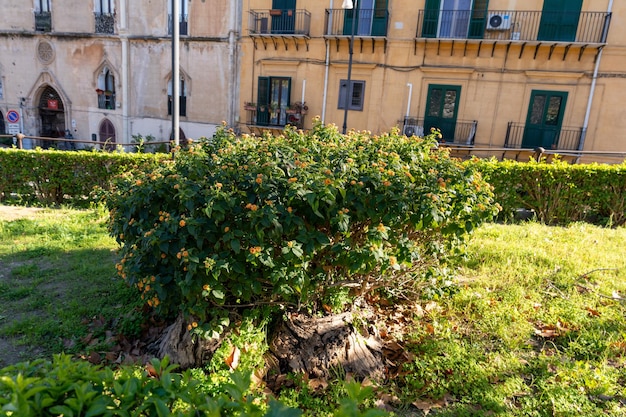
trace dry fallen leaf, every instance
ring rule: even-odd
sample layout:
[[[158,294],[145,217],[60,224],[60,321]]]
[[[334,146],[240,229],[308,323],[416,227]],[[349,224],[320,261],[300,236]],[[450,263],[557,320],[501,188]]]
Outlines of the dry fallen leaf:
[[[586,307],[586,309],[591,316],[594,317],[599,317],[600,315],[600,313],[596,310],[589,307]]]
[[[234,346],[232,351],[230,355],[225,359],[225,363],[228,365],[231,370],[235,370],[238,366],[241,352],[240,353],[240,349],[236,346]]]

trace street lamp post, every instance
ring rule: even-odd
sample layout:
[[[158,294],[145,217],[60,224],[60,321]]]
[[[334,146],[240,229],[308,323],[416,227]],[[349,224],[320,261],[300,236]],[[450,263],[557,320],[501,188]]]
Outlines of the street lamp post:
[[[171,0],[172,8],[172,49],[172,118],[172,138],[176,146],[179,146],[180,136],[179,130],[180,120],[179,112],[180,106],[180,83],[179,50],[180,28],[180,19],[179,15],[180,11],[180,7],[179,0]]]
[[[355,32],[357,16],[358,11],[357,8],[358,0],[355,0],[354,5],[352,0],[343,0],[342,8],[345,10],[352,9],[353,11],[352,16],[352,20],[351,35],[349,45],[349,56],[348,69],[347,84],[345,93],[344,108],[344,116],[343,120],[342,133],[346,135],[347,125],[348,110],[349,106],[351,93],[351,75],[353,59],[353,49]]]

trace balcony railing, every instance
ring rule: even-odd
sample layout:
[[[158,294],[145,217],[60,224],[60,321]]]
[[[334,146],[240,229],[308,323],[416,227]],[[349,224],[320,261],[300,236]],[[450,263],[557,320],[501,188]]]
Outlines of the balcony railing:
[[[184,14],[186,15],[180,15],[179,24],[179,34],[182,35],[188,35],[188,15]],[[170,13],[168,16],[168,34],[172,34],[173,29],[172,22],[172,17],[173,17]]]
[[[326,9],[325,35],[330,36],[351,36],[353,27],[353,19],[356,14],[357,20],[354,25],[354,35],[362,37],[386,37],[388,28],[389,14],[388,9],[359,9],[355,12],[354,10],[336,9]]]
[[[115,15],[112,13],[103,13],[95,12],[95,33],[110,34],[114,34],[115,30]]]
[[[50,32],[51,30],[51,12],[34,12],[35,22],[35,31]]]
[[[112,110],[115,109],[116,102],[115,101],[115,93],[110,92],[107,92],[103,93],[99,93],[98,96],[98,108],[101,109],[108,109]]]
[[[454,132],[452,137],[447,137],[445,134],[440,140],[440,142],[449,144],[460,145],[473,145],[474,143],[477,126],[477,121],[471,121],[457,120],[452,126],[450,130]],[[403,134],[410,136],[415,135],[421,137],[430,133],[430,127],[424,125],[424,118],[414,117],[405,117],[403,125]],[[446,132],[443,128],[442,131]]]
[[[486,11],[456,10],[450,11],[428,10],[419,10],[416,38],[461,39],[482,39],[528,41],[544,41],[590,43],[605,44],[612,14],[604,12],[582,12],[578,13],[564,12],[557,13],[553,12],[509,10],[492,10]]]
[[[248,31],[250,35],[262,35],[266,34],[281,35],[301,35],[310,36],[311,13],[303,9],[270,9],[268,10],[250,10],[249,15]]]
[[[535,148],[537,143],[541,146],[547,149],[570,150],[578,150],[581,143],[583,132],[583,128],[569,127],[565,127],[555,130],[545,130],[549,133],[546,136],[540,129],[538,133],[546,137],[551,138],[548,144],[536,137],[537,133],[535,127],[531,137],[526,125],[522,123],[509,122],[508,124],[504,147],[517,149],[528,148],[528,149]]]

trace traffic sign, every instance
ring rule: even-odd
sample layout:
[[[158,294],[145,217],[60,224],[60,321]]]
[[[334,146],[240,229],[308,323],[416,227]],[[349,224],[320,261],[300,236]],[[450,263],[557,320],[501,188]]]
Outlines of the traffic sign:
[[[19,113],[15,110],[9,110],[6,115],[6,118],[9,123],[15,124],[19,122],[20,118],[20,117]]]

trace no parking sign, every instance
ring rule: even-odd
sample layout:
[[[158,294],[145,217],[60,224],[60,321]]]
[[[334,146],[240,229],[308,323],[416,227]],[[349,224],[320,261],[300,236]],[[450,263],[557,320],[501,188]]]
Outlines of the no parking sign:
[[[6,118],[9,123],[14,124],[18,123],[20,119],[20,117],[19,113],[15,110],[9,110],[6,115]]]

